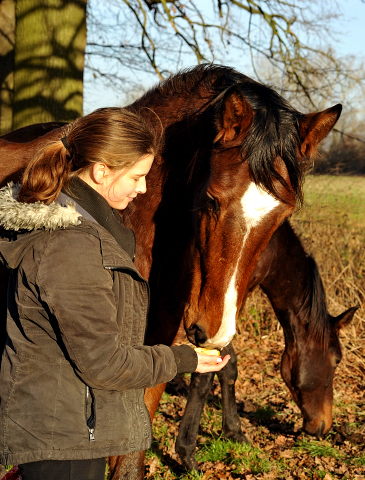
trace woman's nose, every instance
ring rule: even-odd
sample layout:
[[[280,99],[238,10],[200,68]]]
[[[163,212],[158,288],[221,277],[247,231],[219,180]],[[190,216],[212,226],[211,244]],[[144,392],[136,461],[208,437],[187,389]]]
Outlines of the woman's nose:
[[[141,177],[138,182],[138,184],[136,190],[137,193],[145,193],[147,189],[146,186],[146,182],[145,177]]]

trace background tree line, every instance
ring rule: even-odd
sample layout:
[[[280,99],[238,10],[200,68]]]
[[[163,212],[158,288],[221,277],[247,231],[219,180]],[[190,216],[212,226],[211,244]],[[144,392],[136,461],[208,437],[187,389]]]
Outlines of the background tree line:
[[[354,137],[347,134],[345,135],[338,131],[337,134],[332,135],[331,141],[328,146],[321,148],[319,157],[314,160],[313,169],[313,173],[318,174],[325,174],[340,175],[344,174],[351,175],[365,175],[365,142],[359,137]],[[365,134],[365,123],[361,123],[363,139]]]

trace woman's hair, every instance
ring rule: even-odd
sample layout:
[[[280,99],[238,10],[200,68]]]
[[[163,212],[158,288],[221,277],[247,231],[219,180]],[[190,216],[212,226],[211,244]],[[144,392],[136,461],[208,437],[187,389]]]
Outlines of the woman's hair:
[[[55,200],[63,187],[67,185],[71,177],[89,169],[94,164],[100,162],[115,170],[129,169],[145,155],[150,154],[156,155],[158,148],[158,139],[155,131],[138,115],[123,108],[112,107],[108,108],[101,108],[75,121],[62,130],[62,137],[58,140],[49,142],[27,166],[22,177],[22,185],[18,197],[20,201],[28,203],[39,201],[48,204]]]

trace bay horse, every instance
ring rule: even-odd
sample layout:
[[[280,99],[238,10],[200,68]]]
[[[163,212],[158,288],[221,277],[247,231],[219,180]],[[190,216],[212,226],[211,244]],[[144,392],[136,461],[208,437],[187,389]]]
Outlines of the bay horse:
[[[212,65],[201,65],[179,73],[161,83],[127,108],[144,116],[154,128],[163,132],[165,145],[156,157],[147,180],[147,192],[121,213],[125,225],[134,229],[137,241],[136,266],[151,286],[151,299],[146,344],[164,343],[172,346],[186,332],[190,341],[198,346],[223,348],[234,337],[236,317],[245,297],[249,280],[261,253],[277,228],[302,200],[302,181],[309,159],[322,139],[330,132],[341,114],[341,105],[336,105],[321,112],[301,114],[273,90],[228,67]],[[48,140],[59,140],[68,130],[63,126],[24,144],[17,142],[17,132],[0,138],[0,179],[2,183],[19,178],[19,172]],[[143,477],[144,457],[142,452],[135,467],[119,457],[110,461],[111,478],[115,480],[125,472],[129,477]],[[152,419],[165,385],[146,391],[146,402]]]
[[[247,296],[259,285],[267,296],[283,329],[285,340],[285,346],[281,363],[281,375],[303,416],[303,428],[305,432],[319,436],[327,434],[332,423],[333,385],[334,374],[342,356],[339,338],[339,330],[350,323],[358,307],[352,307],[336,317],[331,316],[327,310],[325,290],[315,260],[307,254],[287,219],[273,234],[266,248],[261,255],[247,286]],[[184,413],[180,423],[175,448],[183,465],[189,470],[199,469],[195,458],[196,444],[202,410],[213,384],[214,374],[202,374],[194,373],[191,377],[189,393]],[[248,442],[242,430],[235,400],[235,384],[237,377],[237,359],[231,343],[222,352],[231,355],[230,363],[217,374],[221,386],[222,404],[222,424],[224,436],[240,442]]]

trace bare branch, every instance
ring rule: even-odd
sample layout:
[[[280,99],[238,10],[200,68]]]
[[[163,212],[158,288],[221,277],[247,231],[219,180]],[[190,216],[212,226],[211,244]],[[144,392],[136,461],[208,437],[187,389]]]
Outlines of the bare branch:
[[[337,14],[332,4],[326,9],[321,0],[303,0],[299,2],[287,0],[211,0],[210,4],[205,0],[109,0],[102,14],[93,14],[93,8],[102,9],[105,3],[98,0],[89,0],[89,22],[91,29],[88,55],[100,55],[101,48],[109,51],[110,58],[117,57],[121,65],[125,59],[125,64],[134,71],[142,71],[145,64],[146,71],[153,70],[160,80],[182,67],[203,62],[215,62],[233,65],[242,70],[244,59],[250,59],[252,67],[258,79],[262,64],[271,65],[286,85],[282,87],[295,94],[305,104],[315,106],[319,100],[315,91],[335,86],[340,77],[342,82],[351,81],[351,73],[336,57],[332,49],[328,48],[328,42],[331,37],[331,21]],[[260,77],[269,78],[264,72]]]

